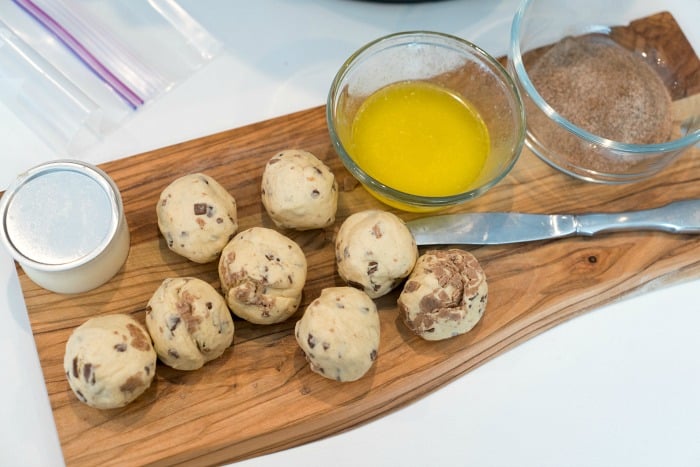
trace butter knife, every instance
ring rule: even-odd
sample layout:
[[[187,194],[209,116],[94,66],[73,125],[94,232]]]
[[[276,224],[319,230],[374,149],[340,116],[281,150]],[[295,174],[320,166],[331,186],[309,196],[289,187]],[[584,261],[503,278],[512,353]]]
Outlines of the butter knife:
[[[489,245],[525,242],[574,236],[592,236],[600,233],[636,230],[652,230],[682,234],[700,233],[700,199],[694,199],[674,202],[658,208],[634,211],[614,213],[558,214],[537,214],[498,212],[449,214],[420,218],[406,222],[418,245],[441,245],[458,244]]]

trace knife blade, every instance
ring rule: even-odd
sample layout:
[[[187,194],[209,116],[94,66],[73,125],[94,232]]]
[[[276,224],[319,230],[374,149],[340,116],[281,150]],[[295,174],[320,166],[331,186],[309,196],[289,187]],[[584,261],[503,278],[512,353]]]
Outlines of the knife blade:
[[[614,213],[552,214],[537,214],[506,212],[462,213],[432,216],[408,221],[407,225],[414,236],[418,245],[441,245],[457,244],[490,245],[516,243],[576,236],[590,236],[607,232],[641,230],[653,230],[681,234],[689,234],[700,233],[700,199],[691,199],[671,203],[664,206],[651,209]]]

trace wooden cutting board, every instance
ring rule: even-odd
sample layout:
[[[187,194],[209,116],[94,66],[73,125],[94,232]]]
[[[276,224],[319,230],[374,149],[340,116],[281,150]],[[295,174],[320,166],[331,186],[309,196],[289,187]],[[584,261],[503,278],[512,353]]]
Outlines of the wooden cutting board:
[[[437,388],[513,346],[561,322],[613,300],[700,275],[700,237],[647,232],[611,234],[594,238],[575,238],[516,245],[469,248],[482,264],[489,281],[489,304],[482,320],[471,333],[442,342],[426,342],[408,332],[396,314],[397,291],[376,301],[381,315],[381,343],[376,364],[365,377],[354,383],[338,383],[311,373],[291,332],[302,311],[327,286],[342,285],[334,265],[333,240],[338,226],[350,213],[369,208],[387,209],[358,186],[336,157],[329,140],[322,106],[102,165],[121,189],[131,233],[131,251],[125,266],[111,282],[91,292],[75,296],[56,295],[37,287],[18,270],[63,452],[68,465],[211,464],[237,460],[276,451],[333,434],[389,412]],[[341,188],[337,223],[331,228],[306,232],[283,231],[303,247],[310,268],[300,311],[283,325],[257,326],[237,320],[234,344],[221,358],[194,372],[175,371],[159,364],[153,386],[134,403],[123,409],[98,411],[80,403],[70,390],[61,367],[65,344],[72,330],[90,317],[107,313],[127,313],[143,321],[146,302],[165,277],[196,276],[218,287],[216,264],[196,265],[170,252],[159,235],[154,207],[161,191],[174,178],[193,172],[206,172],[222,183],[238,200],[240,230],[255,226],[274,227],[261,205],[259,187],[264,164],[275,152],[288,148],[301,148],[313,152],[333,169]],[[656,177],[634,185],[608,186],[580,182],[553,170],[526,150],[511,173],[488,194],[454,210],[552,212],[617,211],[655,207],[671,201],[700,196],[700,153],[696,147]],[[689,82],[687,95],[700,92],[700,66],[689,66],[692,49],[680,53],[685,72],[676,75]],[[668,18],[653,17],[641,23],[647,33],[657,23],[667,26]],[[418,215],[396,212],[406,220]],[[678,40],[666,44],[676,50]]]

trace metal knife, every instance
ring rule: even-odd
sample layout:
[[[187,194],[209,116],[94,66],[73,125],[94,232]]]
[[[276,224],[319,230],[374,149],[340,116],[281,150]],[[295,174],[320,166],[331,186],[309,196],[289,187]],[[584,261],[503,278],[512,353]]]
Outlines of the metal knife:
[[[559,214],[554,215],[499,212],[448,214],[421,218],[406,222],[418,245],[441,245],[458,244],[489,245],[525,242],[574,236],[590,236],[600,233],[629,230],[653,230],[683,234],[700,233],[700,198],[675,202],[653,209],[614,213]]]

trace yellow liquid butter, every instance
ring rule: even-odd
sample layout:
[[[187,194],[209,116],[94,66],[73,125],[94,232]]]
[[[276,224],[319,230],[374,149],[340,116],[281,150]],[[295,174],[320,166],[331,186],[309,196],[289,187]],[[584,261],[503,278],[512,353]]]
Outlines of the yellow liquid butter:
[[[458,194],[469,189],[483,169],[490,147],[489,135],[485,124],[475,109],[468,103],[446,89],[430,83],[419,81],[406,81],[390,85],[375,92],[364,101],[354,119],[351,130],[350,154],[357,164],[368,174],[382,183],[405,193],[424,196],[448,196]]]

